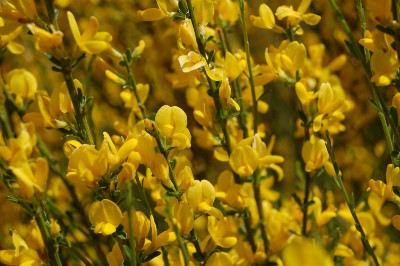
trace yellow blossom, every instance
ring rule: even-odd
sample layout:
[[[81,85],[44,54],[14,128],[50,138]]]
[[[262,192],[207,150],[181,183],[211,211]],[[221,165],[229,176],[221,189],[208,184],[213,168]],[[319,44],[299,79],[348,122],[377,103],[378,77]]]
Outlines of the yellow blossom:
[[[94,148],[94,146],[88,145],[81,145],[74,150],[70,156],[69,160],[67,177],[72,181],[86,185],[92,186],[98,179],[106,173],[108,165],[107,162],[107,149],[102,149],[99,151]]]
[[[288,245],[283,252],[283,261],[285,266],[301,266],[305,265],[312,266],[332,266],[334,265],[330,257],[323,248],[317,245],[312,243],[308,240],[295,240],[292,244]]]
[[[48,52],[52,53],[53,52],[57,49],[59,49],[62,43],[63,35],[63,33],[52,28],[52,32],[50,32],[36,26],[36,25],[32,23],[27,25],[30,31],[34,36],[35,38],[35,45],[36,49],[42,52]]]
[[[317,138],[313,135],[310,139],[304,143],[302,150],[302,156],[305,163],[305,169],[308,173],[309,172],[316,170],[324,166],[327,168],[327,166],[329,158],[329,154],[325,145],[326,142],[322,139]]]
[[[91,16],[88,25],[84,32],[81,34],[77,23],[73,14],[68,11],[67,13],[68,21],[76,43],[81,50],[89,54],[98,54],[103,52],[112,46],[108,43],[112,40],[112,36],[106,32],[98,32],[99,23],[96,17]]]
[[[8,91],[15,97],[15,101],[18,105],[22,105],[25,101],[33,100],[38,87],[36,78],[32,73],[23,68],[19,68],[11,71],[7,74],[6,81]]]
[[[213,208],[213,204],[215,199],[215,190],[213,186],[209,181],[205,180],[200,180],[202,181],[194,180],[195,184],[187,190],[186,194],[188,202],[195,212],[196,211],[201,213],[205,213],[204,212],[219,218],[222,218],[223,216],[220,210],[214,207]]]
[[[132,210],[132,223],[133,233],[135,237],[136,245],[136,250],[140,251],[141,250],[143,249],[145,242],[147,236],[150,230],[151,224],[150,220],[147,217],[143,212],[137,211],[133,209]],[[129,239],[130,236],[129,223],[128,213],[124,211],[121,224],[124,226],[124,230],[127,234]]]
[[[306,11],[311,3],[311,0],[302,0],[296,12],[292,6],[288,6],[284,5],[278,7],[275,14],[279,20],[283,20],[285,18],[289,19],[288,20],[288,24],[292,27],[297,26],[300,21],[304,21],[306,24],[310,25],[314,25],[318,24],[321,19],[322,18],[318,15],[310,13],[305,14]]]
[[[232,168],[239,176],[243,177],[247,177],[252,175],[257,168],[259,163],[259,157],[257,152],[249,146],[245,145],[246,146],[239,146],[235,147],[230,156],[229,161],[230,164]]]
[[[95,226],[94,232],[104,235],[109,235],[115,232],[117,227],[121,223],[122,219],[122,215],[121,211],[118,206],[113,202],[107,199],[103,199],[102,201],[97,201],[93,203],[90,207],[89,212],[89,219],[91,223]]]
[[[374,74],[371,78],[371,82],[375,83],[378,86],[385,86],[389,85],[394,78],[395,74],[397,70],[400,65],[396,57],[391,53],[378,51],[372,54],[371,61],[371,67]]]
[[[318,101],[318,111],[320,114],[315,117],[313,123],[313,128],[314,132],[320,131],[324,117],[329,116],[334,116],[334,113],[340,109],[344,103],[344,92],[340,86],[333,86],[329,83],[323,83],[320,88],[319,92]]]
[[[393,186],[399,186],[400,184],[400,168],[398,167],[394,167],[394,165],[390,163],[387,167],[386,174],[386,184],[380,180],[374,180],[370,179],[369,182],[369,187],[368,189],[372,191],[378,195],[379,196],[397,203],[400,203],[400,198],[393,191]]]
[[[214,14],[214,1],[212,0],[193,0],[192,2],[196,19],[198,23],[202,25],[206,25],[211,21],[212,21]]]
[[[208,218],[208,224],[207,228],[210,235],[215,244],[224,248],[230,248],[234,246],[237,242],[237,238],[233,236],[232,232],[230,230],[230,226],[229,226],[227,218],[225,218],[218,220],[216,217],[210,216]]]
[[[208,258],[207,262],[207,266],[229,266],[233,265],[233,262],[231,257],[228,253],[224,252],[215,252]]]
[[[180,150],[191,147],[191,136],[189,131],[187,128],[187,117],[184,111],[180,108],[176,106],[171,106],[165,105],[160,108],[156,114],[155,120],[155,124],[161,135],[166,138],[169,143],[173,146]]]
[[[13,231],[12,236],[12,240],[15,250],[0,250],[0,262],[5,265],[26,265],[39,266],[43,264],[36,250],[30,248],[27,244],[17,232],[18,231]]]
[[[279,26],[278,27],[275,23],[275,18],[273,13],[269,6],[265,4],[261,4],[259,7],[259,17],[252,15],[251,14],[250,19],[254,26],[265,29],[268,29],[278,33],[283,33],[284,29]]]

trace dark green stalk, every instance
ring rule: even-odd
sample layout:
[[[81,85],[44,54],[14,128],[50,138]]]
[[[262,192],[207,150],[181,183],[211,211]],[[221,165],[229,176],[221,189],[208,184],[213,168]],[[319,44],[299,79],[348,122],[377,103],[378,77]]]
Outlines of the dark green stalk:
[[[384,101],[379,88],[375,84],[371,82],[372,72],[369,62],[363,56],[361,52],[358,44],[354,38],[341,9],[336,3],[335,0],[329,0],[330,3],[336,14],[336,16],[343,29],[350,41],[350,44],[352,48],[352,52],[355,57],[362,65],[367,79],[373,91],[375,101],[378,107],[383,114],[385,119],[382,119],[382,116],[379,116],[383,127],[384,131],[388,131],[386,121],[388,122],[392,130],[396,144],[396,145],[400,150],[400,134],[393,120],[390,115],[389,111]],[[390,153],[393,151],[389,149],[394,145],[389,143],[392,142],[391,138],[386,138],[386,139]]]
[[[128,75],[128,83],[133,91],[137,100],[138,105],[141,111],[143,119],[147,117],[145,107],[140,98],[138,92],[135,79],[132,70],[132,62],[127,59],[125,55],[123,58],[126,68]]]
[[[92,133],[85,114],[82,112],[81,103],[79,98],[73,81],[72,74],[71,66],[67,63],[65,63],[62,67],[64,79],[66,83],[66,84],[76,115],[77,122],[81,132],[82,137],[88,141],[90,145],[95,145],[95,144]]]
[[[357,216],[354,199],[354,195],[351,196],[351,201],[348,195],[345,187],[343,183],[342,176],[340,172],[336,161],[334,151],[330,139],[328,130],[326,131],[327,142],[326,146],[336,174],[335,181],[339,188],[345,198],[346,203],[350,211],[352,216],[355,223],[355,227],[361,235],[361,240],[363,245],[365,249],[371,256],[376,266],[380,266],[378,260],[374,252],[374,250],[371,246],[359,220]]]
[[[48,14],[49,19],[51,24],[53,24],[56,30],[59,30],[59,27],[55,10],[54,5],[54,0],[45,0],[46,9]]]
[[[244,41],[246,54],[248,70],[249,70],[249,79],[252,95],[253,105],[254,123],[253,128],[254,126],[254,134],[257,134],[258,124],[258,115],[257,110],[258,102],[256,98],[255,88],[253,75],[251,63],[250,47],[249,45],[248,34],[246,24],[245,11],[244,4],[244,0],[239,0],[238,2],[240,9],[241,13],[240,18],[241,24],[242,24]]]
[[[59,255],[59,247],[57,241],[51,237],[48,226],[46,224],[44,216],[43,211],[39,211],[41,212],[36,216],[36,221],[42,236],[45,246],[46,252],[48,256],[50,265],[61,266],[62,266],[62,264]]]
[[[133,201],[132,197],[133,193],[132,188],[132,182],[127,182],[127,208],[128,216],[129,228],[129,232],[130,236],[129,237],[129,241],[131,254],[131,259],[130,264],[131,266],[135,266],[137,265],[136,258],[136,247],[135,236],[133,230],[133,224],[132,211]],[[138,180],[138,177],[136,173],[136,177]],[[140,187],[140,182],[138,184]]]

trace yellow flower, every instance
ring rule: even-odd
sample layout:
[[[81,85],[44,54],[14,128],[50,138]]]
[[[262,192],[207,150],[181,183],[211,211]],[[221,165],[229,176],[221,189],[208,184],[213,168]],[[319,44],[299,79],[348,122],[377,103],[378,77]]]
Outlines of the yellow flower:
[[[94,231],[96,233],[104,235],[109,235],[115,232],[117,227],[121,223],[122,219],[122,215],[121,211],[118,206],[113,202],[107,199],[103,199],[102,201],[97,201],[93,203],[90,207],[89,212],[89,219],[91,223],[95,226]]]
[[[283,252],[282,256],[284,265],[287,266],[305,266],[303,265],[312,266],[333,266],[334,264],[329,256],[323,248],[317,245],[310,242],[309,240],[304,239],[302,240],[296,240],[286,247]]]
[[[161,247],[166,245],[168,241],[169,236],[169,232],[165,231],[160,234],[157,233],[157,229],[154,218],[151,214],[150,218],[151,230],[151,242],[144,246],[145,251],[144,255],[150,255]]]
[[[183,53],[185,50],[185,53],[189,51],[197,50],[198,46],[193,26],[190,19],[186,19],[180,24],[179,28],[178,43],[178,47]],[[182,62],[181,65],[182,67]]]
[[[275,18],[273,13],[269,6],[265,4],[261,4],[259,7],[259,17],[252,15],[251,14],[250,19],[254,26],[264,29],[268,29],[278,33],[283,33],[284,29],[280,27],[275,24]]]
[[[382,180],[374,180],[370,179],[369,182],[369,186],[368,190],[370,190],[377,194],[379,196],[391,201],[398,203],[400,203],[400,198],[393,191],[393,186],[399,186],[400,184],[400,168],[398,167],[394,167],[394,165],[390,163],[387,167],[386,174],[386,184],[381,181]]]
[[[56,238],[59,234],[61,230],[61,228],[57,221],[52,218],[50,220],[50,233],[52,237]]]
[[[15,155],[10,163],[9,167],[17,179],[19,186],[19,195],[24,198],[31,198],[34,194],[36,188],[40,192],[44,192],[46,185],[49,170],[47,162],[44,158],[37,158],[35,163],[29,163],[27,158],[25,154],[20,152]]]
[[[244,192],[241,185],[235,183],[234,177],[231,171],[226,170],[221,173],[218,178],[218,182],[215,186],[216,194],[216,198],[229,206],[229,207],[234,208],[241,210],[245,205],[245,199],[247,195]]]
[[[107,253],[106,257],[108,265],[111,266],[119,266],[123,264],[124,259],[120,248],[118,242],[114,242],[116,243],[114,244],[111,252]]]
[[[120,96],[124,103],[126,108],[131,108],[134,112],[138,112],[140,110],[136,97],[131,89],[126,89],[120,93]],[[139,98],[140,99],[142,104],[144,104],[147,99],[149,92],[149,85],[147,84],[138,83],[136,86]]]
[[[303,105],[305,105],[309,103],[313,100],[317,98],[319,94],[319,92],[308,91],[306,85],[303,83],[299,81],[300,82],[296,82],[295,86],[295,90],[298,97],[300,101]]]
[[[184,111],[180,108],[176,106],[171,106],[165,105],[160,108],[156,114],[155,119],[155,124],[161,135],[167,139],[167,143],[171,143],[172,146],[177,147],[178,151],[186,148],[190,148],[191,144],[191,136],[189,131],[187,128],[187,117]]]
[[[8,73],[6,78],[7,88],[10,93],[15,96],[15,101],[18,105],[22,105],[25,101],[33,100],[37,89],[37,81],[34,75],[30,72],[23,68],[19,68],[13,70]]]
[[[396,57],[391,53],[387,52],[378,51],[372,54],[371,61],[371,67],[374,74],[371,78],[371,82],[375,83],[378,86],[385,86],[389,85],[394,78],[396,72],[400,65]]]
[[[296,12],[292,6],[288,6],[284,5],[278,7],[275,14],[279,20],[284,20],[282,19],[287,18],[289,26],[293,27],[298,25],[300,21],[304,21],[306,24],[310,25],[314,25],[318,24],[321,19],[321,17],[315,14],[309,13],[305,14],[306,11],[311,3],[311,0],[302,0]]]
[[[185,73],[193,71],[201,68],[207,65],[207,64],[206,60],[202,56],[195,52],[191,51],[186,55],[180,55],[178,59],[183,72]]]
[[[252,175],[257,168],[259,164],[259,158],[258,154],[254,149],[247,145],[243,145],[245,146],[239,146],[235,147],[230,156],[229,161],[230,164],[235,173],[242,177],[247,177]]]
[[[230,25],[234,25],[237,20],[238,20],[239,16],[232,16],[232,14],[239,14],[240,11],[239,7],[235,1],[229,0],[217,0],[216,3],[215,9],[217,12],[218,16],[222,21],[229,22]]]
[[[214,14],[214,1],[212,0],[193,0],[192,3],[194,9],[194,13],[196,18],[197,23],[204,26],[208,24],[208,23],[212,21]]]
[[[229,266],[233,265],[233,262],[231,257],[228,253],[224,252],[214,252],[207,260],[207,265],[212,266]]]
[[[287,44],[287,45],[280,55],[280,62],[283,69],[284,70],[288,72],[292,76],[294,76],[296,71],[299,70],[305,61],[306,55],[306,51],[305,46],[301,43],[297,43],[299,42],[295,41]]]
[[[236,245],[237,241],[237,237],[231,236],[233,235],[230,229],[227,218],[221,218],[219,221],[216,217],[212,216],[208,216],[208,226],[207,224],[208,231],[212,239],[217,246],[220,246],[224,248],[230,248]]]
[[[137,11],[138,18],[144,21],[154,21],[163,19],[173,15],[173,12],[168,11],[171,10],[176,10],[178,6],[177,5],[177,1],[161,0],[157,0],[157,2],[158,8],[149,8],[145,10],[141,10]]]
[[[195,212],[206,213],[214,216],[218,218],[222,218],[223,216],[220,210],[214,207],[213,208],[213,204],[215,199],[215,190],[213,185],[209,181],[205,180],[200,180],[202,181],[194,180],[195,184],[187,190],[186,194],[188,202]]]
[[[16,231],[13,231],[12,236],[12,240],[15,250],[0,250],[0,262],[5,265],[24,265],[39,266],[43,264],[36,250],[30,248],[27,244]]]
[[[319,197],[313,197],[314,204],[310,208],[312,211],[316,220],[317,226],[321,227],[327,223],[332,219],[336,217],[336,207],[332,204],[329,205],[326,209],[327,210],[322,211],[322,203]]]
[[[194,215],[192,207],[185,201],[180,201],[180,202],[176,199],[174,198],[170,200],[170,201],[172,213],[173,221],[178,227],[180,233],[184,235],[188,235],[193,228],[194,224]]]
[[[132,209],[132,223],[133,233],[135,237],[136,245],[136,250],[140,251],[143,249],[145,242],[147,236],[150,230],[151,224],[150,220],[147,217],[143,212]],[[129,224],[129,220],[128,213],[124,211],[121,224],[124,226],[124,230],[127,234],[129,239],[130,235]]]
[[[308,172],[310,172],[318,169],[324,166],[328,163],[329,158],[329,154],[326,148],[325,144],[326,142],[322,139],[320,139],[312,135],[309,140],[304,143],[302,150],[302,155],[303,159],[306,164],[305,169]]]
[[[94,146],[88,145],[83,145],[78,147],[74,151],[70,156],[69,160],[67,177],[72,181],[87,186],[93,186],[96,181],[102,176],[106,173],[108,167],[107,158],[107,150],[103,148],[100,151],[96,150]]]
[[[77,23],[74,16],[71,12],[67,11],[67,15],[69,24],[74,37],[75,41],[80,49],[84,52],[91,54],[98,54],[103,52],[112,46],[108,43],[112,40],[112,36],[106,32],[98,32],[99,23],[96,17],[91,16],[88,25],[84,32],[81,34]]]
[[[322,124],[322,120],[323,120],[325,116],[334,116],[334,113],[340,109],[344,103],[344,92],[340,86],[333,86],[329,83],[322,83],[319,91],[318,102],[318,111],[320,114],[315,117],[313,123],[313,128],[314,132],[318,132],[321,128]]]
[[[47,52],[54,53],[56,49],[59,49],[62,43],[63,33],[60,31],[55,30],[52,26],[51,30],[53,30],[50,32],[38,27],[33,23],[27,25],[31,33],[34,35],[35,39],[35,48],[38,50],[42,52]]]

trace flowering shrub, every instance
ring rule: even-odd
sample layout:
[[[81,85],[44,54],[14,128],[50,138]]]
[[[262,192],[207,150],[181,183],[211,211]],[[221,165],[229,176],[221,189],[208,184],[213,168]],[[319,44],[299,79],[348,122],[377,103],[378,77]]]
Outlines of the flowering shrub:
[[[400,2],[387,0],[321,0],[281,1],[205,0],[108,1],[104,0],[2,0],[0,4],[0,68],[1,82],[0,105],[0,223],[0,265],[283,265],[287,266],[332,265],[398,265],[400,261],[400,92],[400,26]]]

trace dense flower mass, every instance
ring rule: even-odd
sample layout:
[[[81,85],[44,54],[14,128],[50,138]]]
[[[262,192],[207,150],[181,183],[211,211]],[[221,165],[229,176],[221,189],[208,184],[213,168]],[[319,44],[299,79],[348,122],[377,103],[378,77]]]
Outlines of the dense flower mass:
[[[0,180],[0,265],[129,265],[236,266],[259,265],[302,266],[399,265],[400,261],[400,57],[400,1],[382,0],[285,0],[281,1],[209,0],[156,0],[136,1],[114,0],[1,0],[0,5]]]

